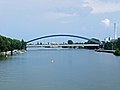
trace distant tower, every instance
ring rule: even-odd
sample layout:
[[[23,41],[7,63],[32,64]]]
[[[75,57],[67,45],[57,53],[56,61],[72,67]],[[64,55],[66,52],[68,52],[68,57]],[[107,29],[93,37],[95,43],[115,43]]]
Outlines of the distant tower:
[[[114,39],[117,39],[117,25],[118,24],[114,23]]]

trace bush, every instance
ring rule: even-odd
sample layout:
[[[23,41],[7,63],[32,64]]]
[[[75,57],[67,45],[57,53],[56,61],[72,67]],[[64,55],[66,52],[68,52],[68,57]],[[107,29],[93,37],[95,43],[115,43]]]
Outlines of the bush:
[[[119,56],[120,56],[120,50],[118,49],[117,48],[114,54],[114,55]]]

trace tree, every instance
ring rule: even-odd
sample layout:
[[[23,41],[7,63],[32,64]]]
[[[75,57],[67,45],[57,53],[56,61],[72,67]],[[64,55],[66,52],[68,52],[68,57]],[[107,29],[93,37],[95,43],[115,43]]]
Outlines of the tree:
[[[106,42],[104,45],[104,49],[108,50],[112,50],[113,49],[113,45],[112,42]]]
[[[120,39],[119,37],[116,43],[116,47],[120,50]]]
[[[68,40],[68,44],[73,44],[73,41],[72,40]]]
[[[26,42],[23,41],[25,40],[20,41],[20,40],[8,38],[0,35],[0,52],[13,51],[15,49],[21,50],[22,49],[26,49]]]
[[[117,48],[114,54],[114,55],[119,56],[120,56],[120,50],[118,49]]]
[[[26,49],[26,43],[22,38],[21,45],[22,43],[21,49],[27,50]]]

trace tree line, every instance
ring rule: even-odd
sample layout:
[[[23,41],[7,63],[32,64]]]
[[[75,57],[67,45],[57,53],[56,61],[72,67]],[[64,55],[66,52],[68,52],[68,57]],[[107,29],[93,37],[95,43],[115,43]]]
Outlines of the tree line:
[[[109,42],[103,42],[104,48],[105,49],[110,50],[114,50],[119,49],[120,51],[120,38],[116,39],[118,40],[112,40]]]
[[[116,39],[118,40],[112,40],[109,42],[103,42],[104,49],[109,50],[115,50],[115,53],[113,53],[117,56],[120,56],[120,38]]]
[[[8,38],[4,36],[2,36],[0,34],[0,52],[12,51],[16,49],[18,50],[22,50],[22,49],[26,50],[26,42],[23,41],[25,40],[20,40],[22,41],[15,39]]]

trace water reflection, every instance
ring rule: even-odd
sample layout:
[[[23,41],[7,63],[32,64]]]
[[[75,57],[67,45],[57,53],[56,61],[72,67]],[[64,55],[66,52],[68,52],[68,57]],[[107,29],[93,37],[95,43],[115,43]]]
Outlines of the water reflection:
[[[3,61],[12,59],[12,57],[10,56],[0,56],[0,61]]]

